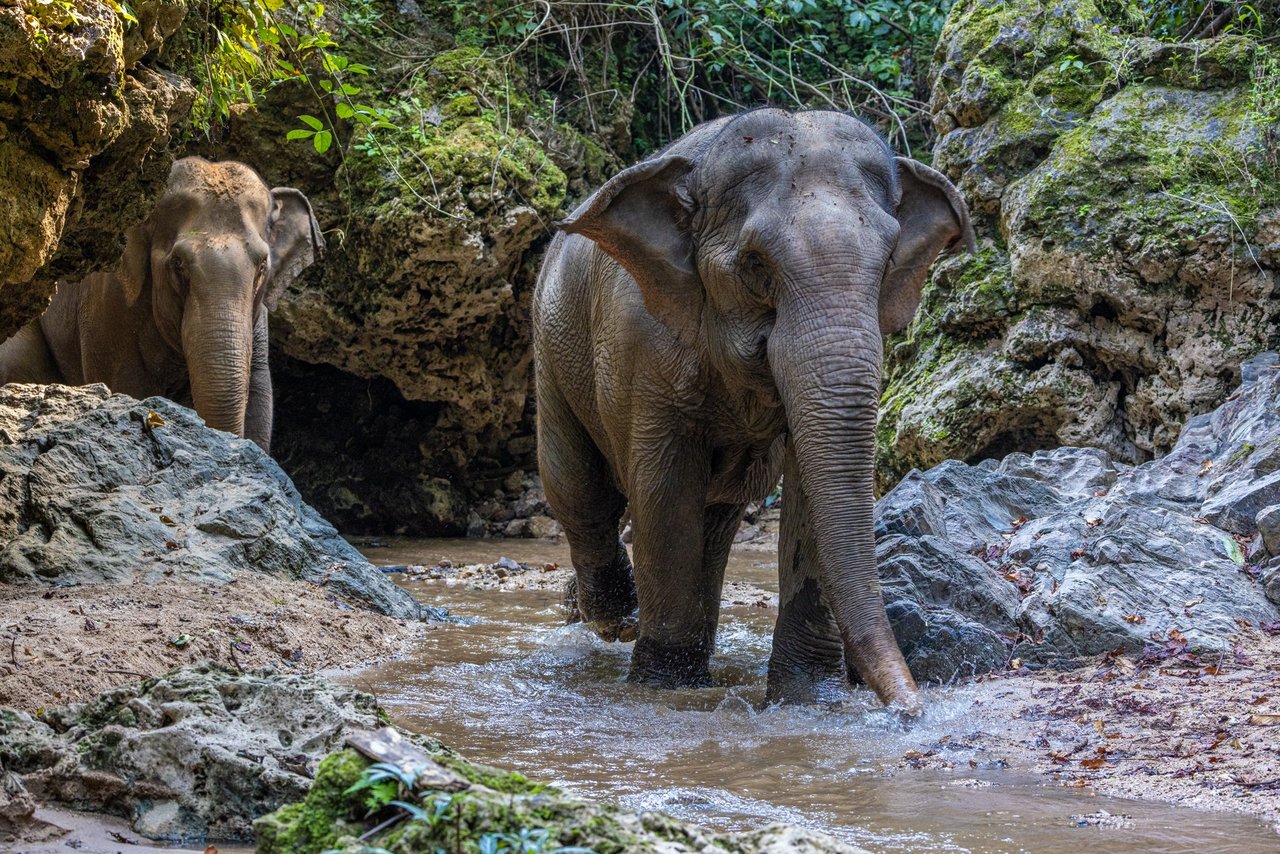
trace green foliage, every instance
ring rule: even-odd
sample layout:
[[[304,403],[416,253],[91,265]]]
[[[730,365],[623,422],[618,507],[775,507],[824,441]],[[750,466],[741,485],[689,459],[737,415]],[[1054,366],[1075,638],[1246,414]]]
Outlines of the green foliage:
[[[635,105],[632,131],[640,153],[664,144],[696,123],[727,112],[765,105],[851,110],[872,117],[901,145],[925,140],[931,132],[926,111],[928,62],[951,0],[624,0],[606,3],[583,0],[552,0],[535,4],[498,0],[473,6],[442,0],[434,11],[451,16],[460,42],[524,57],[546,88],[560,92],[566,107],[583,115],[590,130],[605,126],[607,113],[621,101]]]
[[[188,31],[186,44],[178,49],[180,62],[196,81],[198,95],[193,115],[197,126],[205,128],[226,120],[235,104],[254,104],[269,88],[288,82],[305,84],[315,93],[318,116],[306,115],[299,117],[304,126],[287,133],[288,140],[309,140],[317,153],[325,154],[335,142],[337,121],[369,126],[384,120],[374,107],[356,101],[363,88],[354,81],[371,73],[371,67],[354,62],[339,49],[331,17],[323,2],[310,0],[206,0],[195,23]],[[368,22],[369,7],[356,5],[355,21]]]
[[[1272,33],[1277,19],[1277,10],[1275,0],[1253,0],[1253,2],[1212,0],[1141,0],[1140,7],[1143,23],[1142,34],[1167,41],[1179,41],[1212,37],[1229,33],[1262,37]]]

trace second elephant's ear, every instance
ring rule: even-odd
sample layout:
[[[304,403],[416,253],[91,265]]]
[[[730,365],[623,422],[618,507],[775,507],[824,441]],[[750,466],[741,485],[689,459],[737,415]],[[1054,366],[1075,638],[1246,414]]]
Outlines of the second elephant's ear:
[[[920,302],[923,284],[930,266],[942,252],[961,246],[970,251],[974,251],[975,243],[967,207],[957,188],[941,173],[914,160],[898,156],[896,160],[902,192],[897,211],[900,230],[898,241],[882,283],[879,305],[879,319],[882,335],[888,335],[902,330],[910,323]]]
[[[688,158],[672,154],[633,165],[610,180],[559,224],[564,232],[587,236],[624,268],[638,283],[648,312],[674,332],[684,342],[692,341],[700,328],[703,293],[693,256],[693,243],[689,227],[692,204],[686,182],[693,164]]]
[[[117,273],[117,277],[123,287],[126,304],[133,305],[139,298],[150,278],[152,231],[150,219],[126,230],[126,246]]]
[[[297,189],[286,187],[278,187],[271,190],[273,204],[267,227],[267,236],[270,248],[271,279],[266,286],[264,302],[268,310],[274,310],[279,300],[291,282],[322,253],[325,244],[308,199]]]

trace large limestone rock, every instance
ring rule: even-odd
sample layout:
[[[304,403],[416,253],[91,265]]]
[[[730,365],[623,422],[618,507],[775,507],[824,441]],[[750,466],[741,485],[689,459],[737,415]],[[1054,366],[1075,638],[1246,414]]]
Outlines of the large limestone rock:
[[[976,255],[939,265],[912,328],[890,344],[878,448],[883,487],[908,470],[955,458],[971,461],[1066,444],[1101,447],[1119,462],[1138,463],[1170,450],[1184,421],[1219,404],[1239,381],[1238,363],[1278,341],[1280,309],[1275,293],[1280,262],[1280,172],[1277,161],[1280,49],[1236,35],[1172,45],[1133,35],[1139,28],[1113,5],[1086,0],[960,0],[952,9],[936,50],[932,113],[940,135],[934,164],[959,183],[975,214],[983,249]]]
[[[381,725],[373,696],[331,684],[318,676],[260,671],[240,674],[214,665],[191,665],[152,680],[112,689],[86,704],[49,710],[38,719],[21,712],[0,709],[0,753],[5,771],[18,776],[27,792],[37,800],[118,815],[129,820],[135,830],[151,838],[203,845],[206,839],[248,839],[252,820],[306,794],[321,758],[342,746],[344,736],[351,731],[373,729]]]
[[[42,311],[58,276],[78,275],[116,259],[121,229],[143,217],[173,158],[165,148],[193,105],[194,88],[178,76],[150,68],[145,63],[180,26],[186,14],[185,0],[139,0],[128,5],[137,22],[127,23],[119,5],[86,0],[63,3],[14,0],[0,6],[0,178],[0,340]]]
[[[1243,366],[1244,384],[1215,412],[1190,419],[1168,456],[1131,468],[1098,448],[1067,448],[1014,455],[973,465],[951,460],[925,472],[913,471],[876,505],[878,546],[886,603],[908,660],[924,680],[1001,668],[1011,655],[1039,664],[1067,663],[1080,657],[1175,642],[1229,653],[1240,631],[1280,619],[1280,558],[1273,557],[1275,520],[1280,513],[1280,359],[1270,353]]]
[[[419,618],[420,606],[367,561],[304,501],[279,467],[253,442],[205,427],[194,411],[159,397],[140,402],[97,385],[76,388],[11,384],[0,388],[0,584],[163,583],[170,577],[212,583],[226,583],[238,572],[257,572],[320,583],[377,611],[401,618]]]
[[[281,88],[263,109],[238,114],[230,139],[218,151],[254,163],[280,183],[290,182],[307,192],[325,229],[333,236],[324,264],[315,266],[287,292],[272,320],[278,402],[273,450],[309,500],[346,532],[402,531],[432,535],[465,533],[468,506],[491,497],[509,475],[532,466],[529,304],[539,251],[568,197],[582,195],[602,181],[613,163],[599,146],[561,122],[551,120],[550,96],[532,93],[518,65],[485,57],[477,49],[440,49],[411,76],[392,69],[386,79],[360,81],[397,130],[358,131],[344,160],[318,158],[279,143],[299,113],[315,111],[311,93]],[[382,3],[383,19],[407,35],[370,61],[381,65],[387,55],[423,49],[413,40],[438,38],[402,8]]]

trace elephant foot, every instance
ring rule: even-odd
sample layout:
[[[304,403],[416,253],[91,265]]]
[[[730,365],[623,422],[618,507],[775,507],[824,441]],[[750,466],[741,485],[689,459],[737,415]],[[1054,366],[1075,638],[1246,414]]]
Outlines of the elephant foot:
[[[709,661],[712,650],[710,643],[678,644],[664,644],[642,636],[637,640],[627,681],[657,687],[668,688],[709,687],[712,683],[709,670]]]
[[[611,642],[629,642],[637,639],[639,628],[639,613],[636,604],[634,587],[631,586],[620,595],[582,597],[576,576],[569,579],[562,598],[562,606],[566,614],[566,625],[584,621],[601,639]]]

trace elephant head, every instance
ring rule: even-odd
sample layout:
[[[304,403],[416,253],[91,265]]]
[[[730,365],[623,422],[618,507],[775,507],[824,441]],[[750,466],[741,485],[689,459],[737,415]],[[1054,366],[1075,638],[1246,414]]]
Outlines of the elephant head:
[[[118,274],[128,304],[146,300],[162,338],[186,363],[194,408],[210,426],[244,436],[256,327],[264,310],[273,308],[291,281],[317,258],[324,244],[309,202],[299,190],[285,187],[270,188],[252,169],[238,162],[211,162],[195,156],[175,161],[170,172],[165,193],[148,219],[128,231],[125,251]],[[259,331],[259,347],[266,329],[264,322]]]
[[[847,663],[885,702],[913,706],[918,693],[891,631],[880,594],[872,528],[874,436],[881,383],[882,340],[912,320],[929,266],[943,250],[974,244],[967,209],[955,187],[943,175],[920,163],[894,155],[877,133],[853,117],[824,110],[797,114],[767,108],[725,120],[699,140],[625,170],[579,207],[561,227],[592,239],[636,279],[649,312],[687,346],[696,349],[745,405],[760,411],[749,423],[786,424],[815,534],[822,592],[836,619]]]

